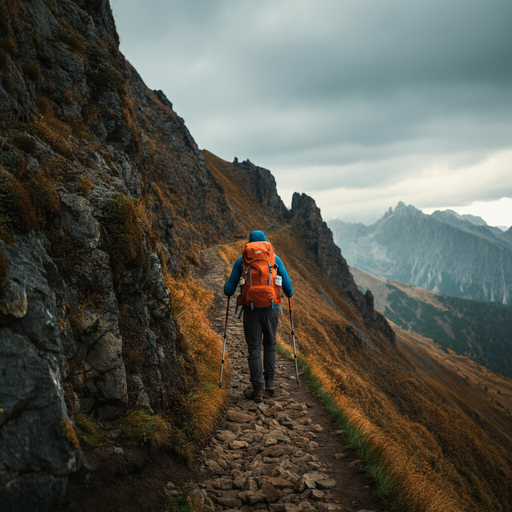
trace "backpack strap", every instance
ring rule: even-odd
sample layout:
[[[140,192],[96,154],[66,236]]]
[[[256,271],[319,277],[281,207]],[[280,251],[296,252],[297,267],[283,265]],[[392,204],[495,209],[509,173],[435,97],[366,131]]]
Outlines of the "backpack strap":
[[[245,271],[245,274],[249,273],[250,287],[254,286],[252,284],[252,278],[251,267],[249,264],[248,267]]]

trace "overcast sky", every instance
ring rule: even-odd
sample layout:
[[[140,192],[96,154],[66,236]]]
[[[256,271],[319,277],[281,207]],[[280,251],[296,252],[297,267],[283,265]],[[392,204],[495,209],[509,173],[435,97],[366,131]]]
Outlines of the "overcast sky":
[[[238,0],[111,0],[123,52],[151,88],[163,90],[187,125],[200,148],[205,148],[230,162],[235,156],[272,170],[282,198],[289,206],[293,192],[305,192],[315,199],[325,219],[357,220],[379,215],[402,200],[427,212],[448,208],[481,216],[491,225],[512,225],[512,0]]]

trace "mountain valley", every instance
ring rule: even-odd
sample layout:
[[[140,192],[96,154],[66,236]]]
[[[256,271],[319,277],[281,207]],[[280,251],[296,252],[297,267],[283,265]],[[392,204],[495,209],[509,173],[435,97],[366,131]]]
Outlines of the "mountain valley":
[[[351,266],[351,271],[357,284],[363,292],[370,289],[374,297],[376,309],[400,328],[413,331],[428,338],[443,347],[448,348],[508,377],[512,377],[512,308],[499,304],[449,297],[417,287],[395,281],[391,282],[383,280]]]

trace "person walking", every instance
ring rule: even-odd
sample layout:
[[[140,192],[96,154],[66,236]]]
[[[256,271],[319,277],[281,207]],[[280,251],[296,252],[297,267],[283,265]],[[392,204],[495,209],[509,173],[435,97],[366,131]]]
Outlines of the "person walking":
[[[289,299],[293,296],[293,289],[291,281],[284,265],[280,258],[275,254],[263,231],[256,230],[251,232],[249,238],[249,243],[245,245],[242,256],[238,258],[234,264],[229,278],[224,287],[225,296],[233,296],[239,283],[241,293],[237,300],[237,307],[242,306],[244,333],[248,349],[248,361],[251,383],[253,388],[252,397],[255,402],[261,402],[264,395],[264,389],[273,395],[275,388],[276,336],[278,323],[278,314],[282,299],[281,289]],[[263,365],[260,357],[263,345]]]

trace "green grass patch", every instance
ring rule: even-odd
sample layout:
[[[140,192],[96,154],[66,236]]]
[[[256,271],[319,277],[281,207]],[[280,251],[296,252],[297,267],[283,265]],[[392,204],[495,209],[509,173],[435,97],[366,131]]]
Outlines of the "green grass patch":
[[[204,499],[192,491],[184,491],[164,489],[165,509],[164,507],[163,512],[205,512],[205,504],[210,507],[213,506],[209,498]]]
[[[126,440],[134,444],[138,444],[143,445],[149,442],[152,448],[158,449],[164,447],[171,446],[171,442],[172,432],[170,424],[158,415],[151,415],[141,410],[130,410],[123,416],[111,423],[121,430]]]
[[[98,447],[104,445],[101,428],[93,418],[84,414],[80,413],[74,416],[74,422],[79,439],[84,442],[93,447]]]

